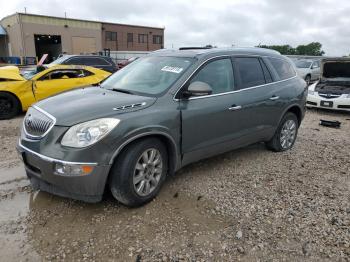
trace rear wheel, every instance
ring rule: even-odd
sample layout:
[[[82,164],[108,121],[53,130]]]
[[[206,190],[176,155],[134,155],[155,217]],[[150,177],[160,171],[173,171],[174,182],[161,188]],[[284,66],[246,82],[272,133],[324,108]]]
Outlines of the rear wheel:
[[[157,139],[153,138],[149,138],[133,144],[123,151],[114,164],[111,170],[109,185],[112,195],[120,202],[128,206],[140,206],[152,200],[158,193],[166,177],[168,169],[168,160],[167,151],[164,145]]]
[[[298,130],[298,120],[295,114],[290,112],[287,112],[283,118],[272,139],[266,143],[267,147],[272,150],[277,152],[284,151],[288,150],[292,148],[295,142],[297,136]]]
[[[8,93],[2,92],[0,92],[0,120],[9,119],[14,117],[19,113],[20,109],[20,105],[16,97]]]

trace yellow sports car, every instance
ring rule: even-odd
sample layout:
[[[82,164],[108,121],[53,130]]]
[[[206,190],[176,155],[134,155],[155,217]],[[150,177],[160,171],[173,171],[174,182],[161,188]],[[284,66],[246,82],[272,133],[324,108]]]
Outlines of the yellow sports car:
[[[0,119],[8,119],[16,116],[19,112],[28,110],[29,106],[38,101],[59,93],[78,87],[96,84],[108,77],[111,73],[91,67],[85,66],[61,65],[55,65],[53,66],[41,67],[41,70],[35,70],[21,73],[18,67],[12,66],[0,67]]]

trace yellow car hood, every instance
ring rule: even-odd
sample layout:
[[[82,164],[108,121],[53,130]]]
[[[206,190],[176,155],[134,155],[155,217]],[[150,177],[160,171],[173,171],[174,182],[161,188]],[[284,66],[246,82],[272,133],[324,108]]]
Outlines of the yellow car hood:
[[[14,66],[3,66],[5,67],[0,67],[0,79],[16,80],[21,81],[25,81],[26,79],[20,75],[20,72],[18,67]]]

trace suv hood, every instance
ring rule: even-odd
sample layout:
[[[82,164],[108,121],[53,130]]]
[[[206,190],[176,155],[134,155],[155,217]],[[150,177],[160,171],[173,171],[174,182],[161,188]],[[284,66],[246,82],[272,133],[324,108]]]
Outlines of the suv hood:
[[[350,81],[350,59],[348,58],[339,58],[337,59],[326,59],[322,60],[321,67],[321,80],[325,81],[329,80],[330,81]]]
[[[56,125],[61,126],[73,126],[73,125],[91,120],[106,117],[113,117],[119,114],[141,110],[150,106],[156,101],[156,98],[127,94],[119,92],[103,89],[99,87],[88,87],[67,92],[54,96],[39,102],[35,105],[37,106],[56,118]]]

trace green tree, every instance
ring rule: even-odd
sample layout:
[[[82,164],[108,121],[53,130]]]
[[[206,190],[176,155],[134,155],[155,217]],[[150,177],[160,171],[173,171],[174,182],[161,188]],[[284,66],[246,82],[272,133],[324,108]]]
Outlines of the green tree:
[[[306,45],[300,45],[295,48],[289,45],[270,45],[272,46],[264,45],[260,45],[257,47],[272,49],[277,51],[284,55],[303,55],[318,56],[322,56],[325,52],[320,48],[322,48],[322,44],[318,42],[313,42]]]
[[[325,53],[322,49],[321,51],[322,45],[322,44],[318,42],[313,42],[306,45],[300,45],[296,47],[296,54],[301,55],[322,56]]]

